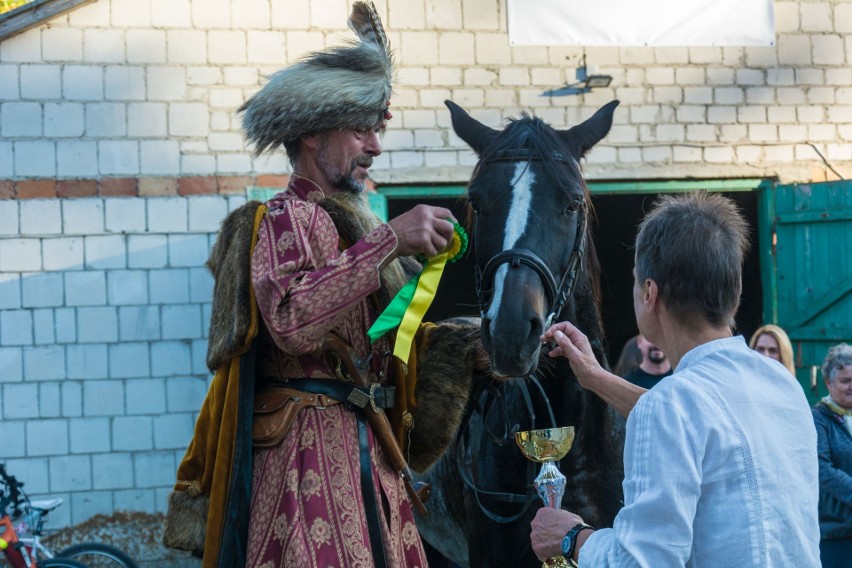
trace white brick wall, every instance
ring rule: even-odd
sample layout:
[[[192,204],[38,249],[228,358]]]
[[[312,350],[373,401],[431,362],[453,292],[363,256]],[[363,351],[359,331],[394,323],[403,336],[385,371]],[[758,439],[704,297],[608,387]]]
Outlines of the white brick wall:
[[[108,513],[132,505],[136,510],[159,511],[174,476],[176,461],[191,437],[196,416],[205,395],[210,375],[204,365],[212,279],[203,266],[223,215],[245,199],[203,196],[184,198],[123,198],[56,200],[0,201],[0,219],[6,233],[0,242],[0,420],[10,436],[2,454],[10,469],[36,493],[66,497],[69,511],[53,520],[54,525],[83,521],[94,512]]]
[[[702,107],[698,115],[720,127],[688,139],[710,148],[725,142],[733,147],[726,162],[718,151],[712,164],[694,163],[687,170],[673,166],[658,145],[672,140],[653,136],[654,128],[637,140],[604,140],[610,147],[647,149],[631,170],[636,177],[682,176],[755,175],[755,163],[744,160],[738,148],[760,144],[763,174],[797,182],[813,166],[824,167],[811,149],[788,159],[788,152],[769,150],[777,144],[814,142],[834,157],[836,169],[850,175],[852,168],[842,148],[849,143],[852,124],[847,114],[830,112],[852,87],[851,10],[844,0],[776,2],[777,46],[763,48],[509,47],[504,3],[491,0],[459,0],[446,5],[422,0],[399,0],[390,11],[387,0],[378,3],[397,54],[398,86],[392,104],[397,118],[384,142],[387,157],[375,164],[374,177],[380,182],[391,179],[391,168],[405,163],[406,173],[393,172],[393,180],[413,183],[448,177],[463,183],[469,156],[445,151],[456,148],[442,100],[450,97],[480,117],[496,117],[488,126],[499,127],[503,118],[528,108],[561,127],[572,124],[574,116],[550,108],[594,106],[616,97],[623,99],[616,123],[681,126],[681,104]],[[0,178],[129,176],[232,175],[287,171],[288,162],[280,158],[273,162],[252,160],[244,146],[235,109],[263,83],[262,77],[308,52],[351,36],[345,26],[346,0],[292,3],[284,0],[99,0],[0,43]],[[577,62],[582,56],[615,78],[611,88],[576,97],[541,97],[541,93],[574,80]],[[723,112],[720,107],[772,104],[788,110],[804,104],[818,108],[821,123],[830,119],[836,128],[808,128],[798,140],[779,139],[778,132],[792,133],[798,119],[792,112]],[[619,171],[618,156],[636,156],[636,152],[599,152],[586,174],[595,179]],[[757,120],[776,128],[754,129],[759,139],[729,137]],[[666,105],[667,111],[649,116],[638,110],[649,105]],[[440,129],[426,136],[417,129]]]

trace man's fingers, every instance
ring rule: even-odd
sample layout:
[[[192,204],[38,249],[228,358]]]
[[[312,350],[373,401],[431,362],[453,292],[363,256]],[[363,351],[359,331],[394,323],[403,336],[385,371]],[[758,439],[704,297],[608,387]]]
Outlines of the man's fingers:
[[[446,251],[451,243],[451,239],[447,238],[442,235],[437,235],[432,238],[432,243],[436,251],[435,254],[440,253]]]
[[[445,220],[449,220],[447,221],[451,226],[453,222],[457,222],[453,214],[450,210],[440,207],[434,207],[433,209],[435,216],[439,218]]]
[[[579,351],[570,338],[565,334],[558,330],[554,334],[554,339],[559,347],[563,353],[567,356],[578,353]]]
[[[452,242],[454,231],[454,225],[446,219],[437,219],[434,226],[436,234],[444,239],[444,246],[440,247],[436,247],[440,250],[443,250],[449,247]]]
[[[551,325],[551,327],[544,334],[551,339],[556,331],[562,331],[565,335],[569,335],[575,331],[579,331],[574,325],[567,321],[563,321],[561,322],[557,322]]]

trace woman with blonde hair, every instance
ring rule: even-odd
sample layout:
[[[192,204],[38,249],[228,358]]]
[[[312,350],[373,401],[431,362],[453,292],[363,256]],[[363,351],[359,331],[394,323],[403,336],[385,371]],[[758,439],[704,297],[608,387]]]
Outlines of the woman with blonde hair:
[[[795,369],[792,345],[787,335],[783,329],[776,325],[768,324],[757,329],[750,339],[749,347],[765,356],[776,360],[782,363],[795,377]]]

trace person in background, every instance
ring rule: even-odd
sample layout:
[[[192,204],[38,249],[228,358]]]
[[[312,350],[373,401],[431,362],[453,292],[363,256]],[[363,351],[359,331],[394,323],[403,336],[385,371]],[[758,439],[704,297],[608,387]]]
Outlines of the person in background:
[[[732,201],[718,194],[695,192],[686,195],[662,197],[642,222],[636,239],[633,299],[639,333],[663,350],[676,373],[649,391],[605,371],[596,360],[588,338],[569,322],[557,322],[542,335],[542,342],[556,341],[550,357],[566,356],[580,385],[594,392],[626,418],[624,503],[611,528],[593,529],[578,514],[562,509],[540,508],[531,524],[531,546],[541,560],[560,554],[586,568],[735,566],[739,568],[816,568],[819,564],[817,435],[804,392],[795,379],[781,367],[749,349],[744,339],[731,332],[742,289],[742,264],[748,247],[746,222]]]
[[[672,374],[672,366],[661,349],[641,335],[637,336],[636,343],[641,355],[642,359],[638,367],[632,371],[622,376],[628,381],[645,389],[650,389],[658,383],[664,378]]]
[[[638,335],[632,337],[625,342],[613,371],[617,375],[623,378],[628,374],[639,367],[643,359],[643,355],[637,344]]]
[[[822,374],[829,394],[817,403],[812,410],[818,438],[819,496],[820,554],[823,568],[847,568],[852,565],[852,346],[842,343],[829,349],[822,366]]]
[[[753,334],[749,343],[749,347],[765,356],[778,361],[787,368],[790,373],[795,376],[795,369],[792,346],[790,341],[787,335],[783,329],[775,325],[768,324],[761,327]]]

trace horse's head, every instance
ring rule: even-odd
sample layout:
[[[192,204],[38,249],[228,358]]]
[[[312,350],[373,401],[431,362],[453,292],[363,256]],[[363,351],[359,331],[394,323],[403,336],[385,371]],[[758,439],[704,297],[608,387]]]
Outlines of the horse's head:
[[[588,218],[591,212],[588,192],[581,174],[579,162],[586,152],[608,133],[617,101],[610,102],[584,122],[567,130],[556,130],[539,119],[525,115],[513,121],[502,131],[492,129],[479,122],[451,101],[445,101],[451,112],[454,131],[478,154],[479,160],[468,189],[469,204],[473,212],[473,239],[477,268],[478,291],[482,312],[482,341],[489,355],[493,373],[504,376],[522,376],[536,370],[541,346],[539,339],[546,326],[562,311],[583,266]]]

